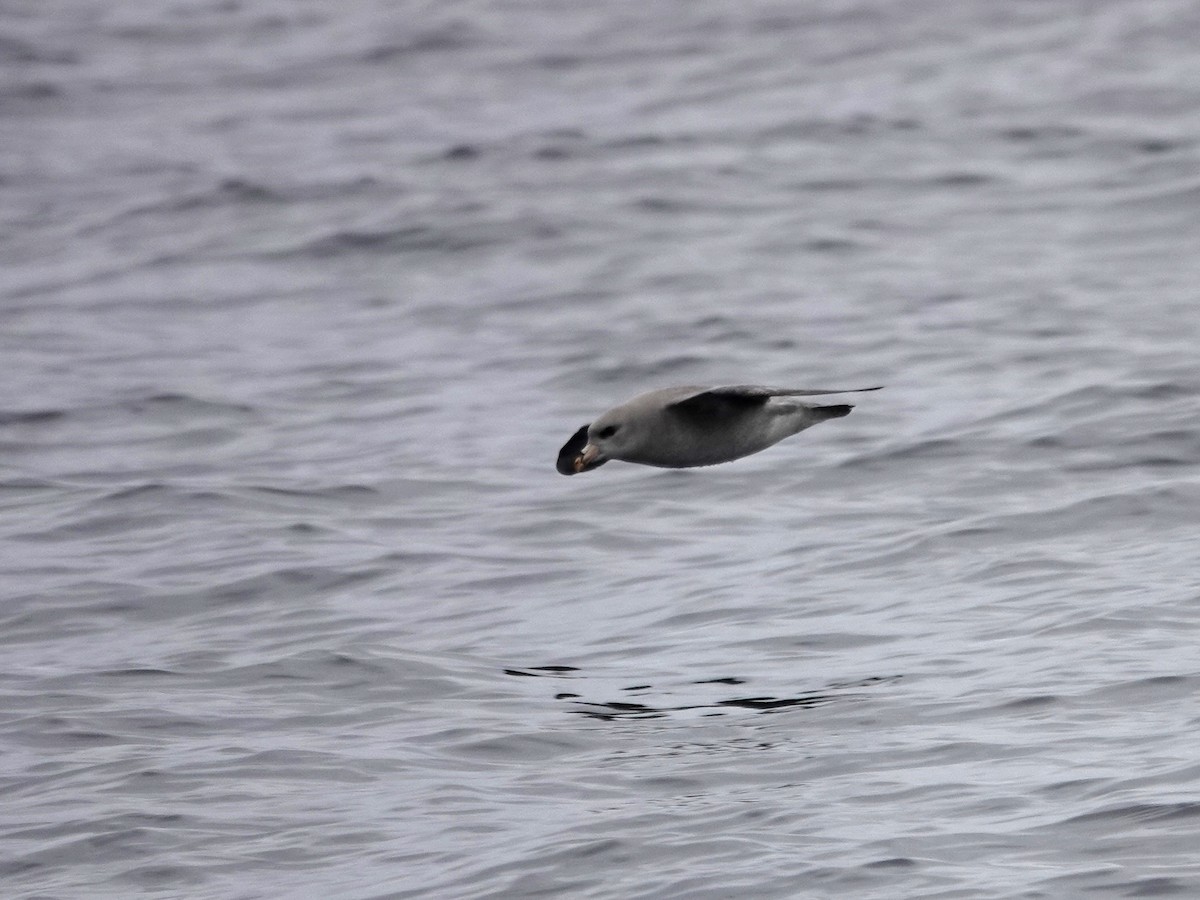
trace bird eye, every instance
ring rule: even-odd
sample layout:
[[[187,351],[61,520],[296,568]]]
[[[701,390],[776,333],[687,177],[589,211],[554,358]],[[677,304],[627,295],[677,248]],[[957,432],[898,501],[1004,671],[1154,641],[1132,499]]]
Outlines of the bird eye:
[[[606,439],[612,437],[620,427],[616,425],[611,425],[601,429],[598,433],[598,437],[601,439]]]

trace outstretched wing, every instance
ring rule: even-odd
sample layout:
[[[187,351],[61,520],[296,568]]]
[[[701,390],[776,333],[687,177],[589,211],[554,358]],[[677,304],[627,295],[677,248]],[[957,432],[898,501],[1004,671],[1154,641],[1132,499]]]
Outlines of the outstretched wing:
[[[707,422],[719,421],[745,412],[756,407],[760,407],[773,397],[786,396],[811,396],[880,390],[882,385],[863,389],[787,389],[753,385],[735,385],[703,389],[668,404],[667,409],[693,420]]]
[[[775,396],[808,396],[876,391],[882,389],[883,385],[857,389],[800,389],[778,388],[753,385],[739,385],[737,386],[725,386],[708,389],[707,393],[736,394],[767,398]]]

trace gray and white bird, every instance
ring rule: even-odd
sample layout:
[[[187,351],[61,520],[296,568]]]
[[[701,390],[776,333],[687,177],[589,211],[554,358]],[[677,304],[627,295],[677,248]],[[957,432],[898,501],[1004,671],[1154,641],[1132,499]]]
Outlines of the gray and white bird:
[[[881,386],[846,390],[789,389],[750,385],[726,386],[682,386],[649,391],[601,414],[595,421],[581,427],[559,451],[556,467],[561,474],[570,475],[592,470],[611,460],[668,468],[698,467],[724,463],[755,453],[820,422],[849,414],[852,404],[817,405],[801,402],[798,397],[880,390]]]

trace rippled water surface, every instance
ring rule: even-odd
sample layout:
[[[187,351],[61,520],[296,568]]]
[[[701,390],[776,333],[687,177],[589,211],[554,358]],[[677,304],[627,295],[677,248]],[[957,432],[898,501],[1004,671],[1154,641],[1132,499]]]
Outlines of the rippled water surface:
[[[6,897],[945,897],[1200,896],[1200,575],[1197,568],[1200,515],[1200,13],[1176,0],[600,4],[502,3],[16,0],[0,13],[0,549],[0,869]],[[887,384],[842,418],[727,467],[673,472],[615,464],[570,480],[553,470],[559,445],[595,413],[653,386],[734,382],[806,386]]]

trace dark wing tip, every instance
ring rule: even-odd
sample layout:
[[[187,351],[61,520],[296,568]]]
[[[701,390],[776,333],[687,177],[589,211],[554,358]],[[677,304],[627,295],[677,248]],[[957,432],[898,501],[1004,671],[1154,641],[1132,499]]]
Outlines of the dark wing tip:
[[[833,405],[815,406],[811,408],[813,413],[817,416],[818,421],[822,421],[833,418],[843,417],[849,414],[854,407],[853,403]]]

